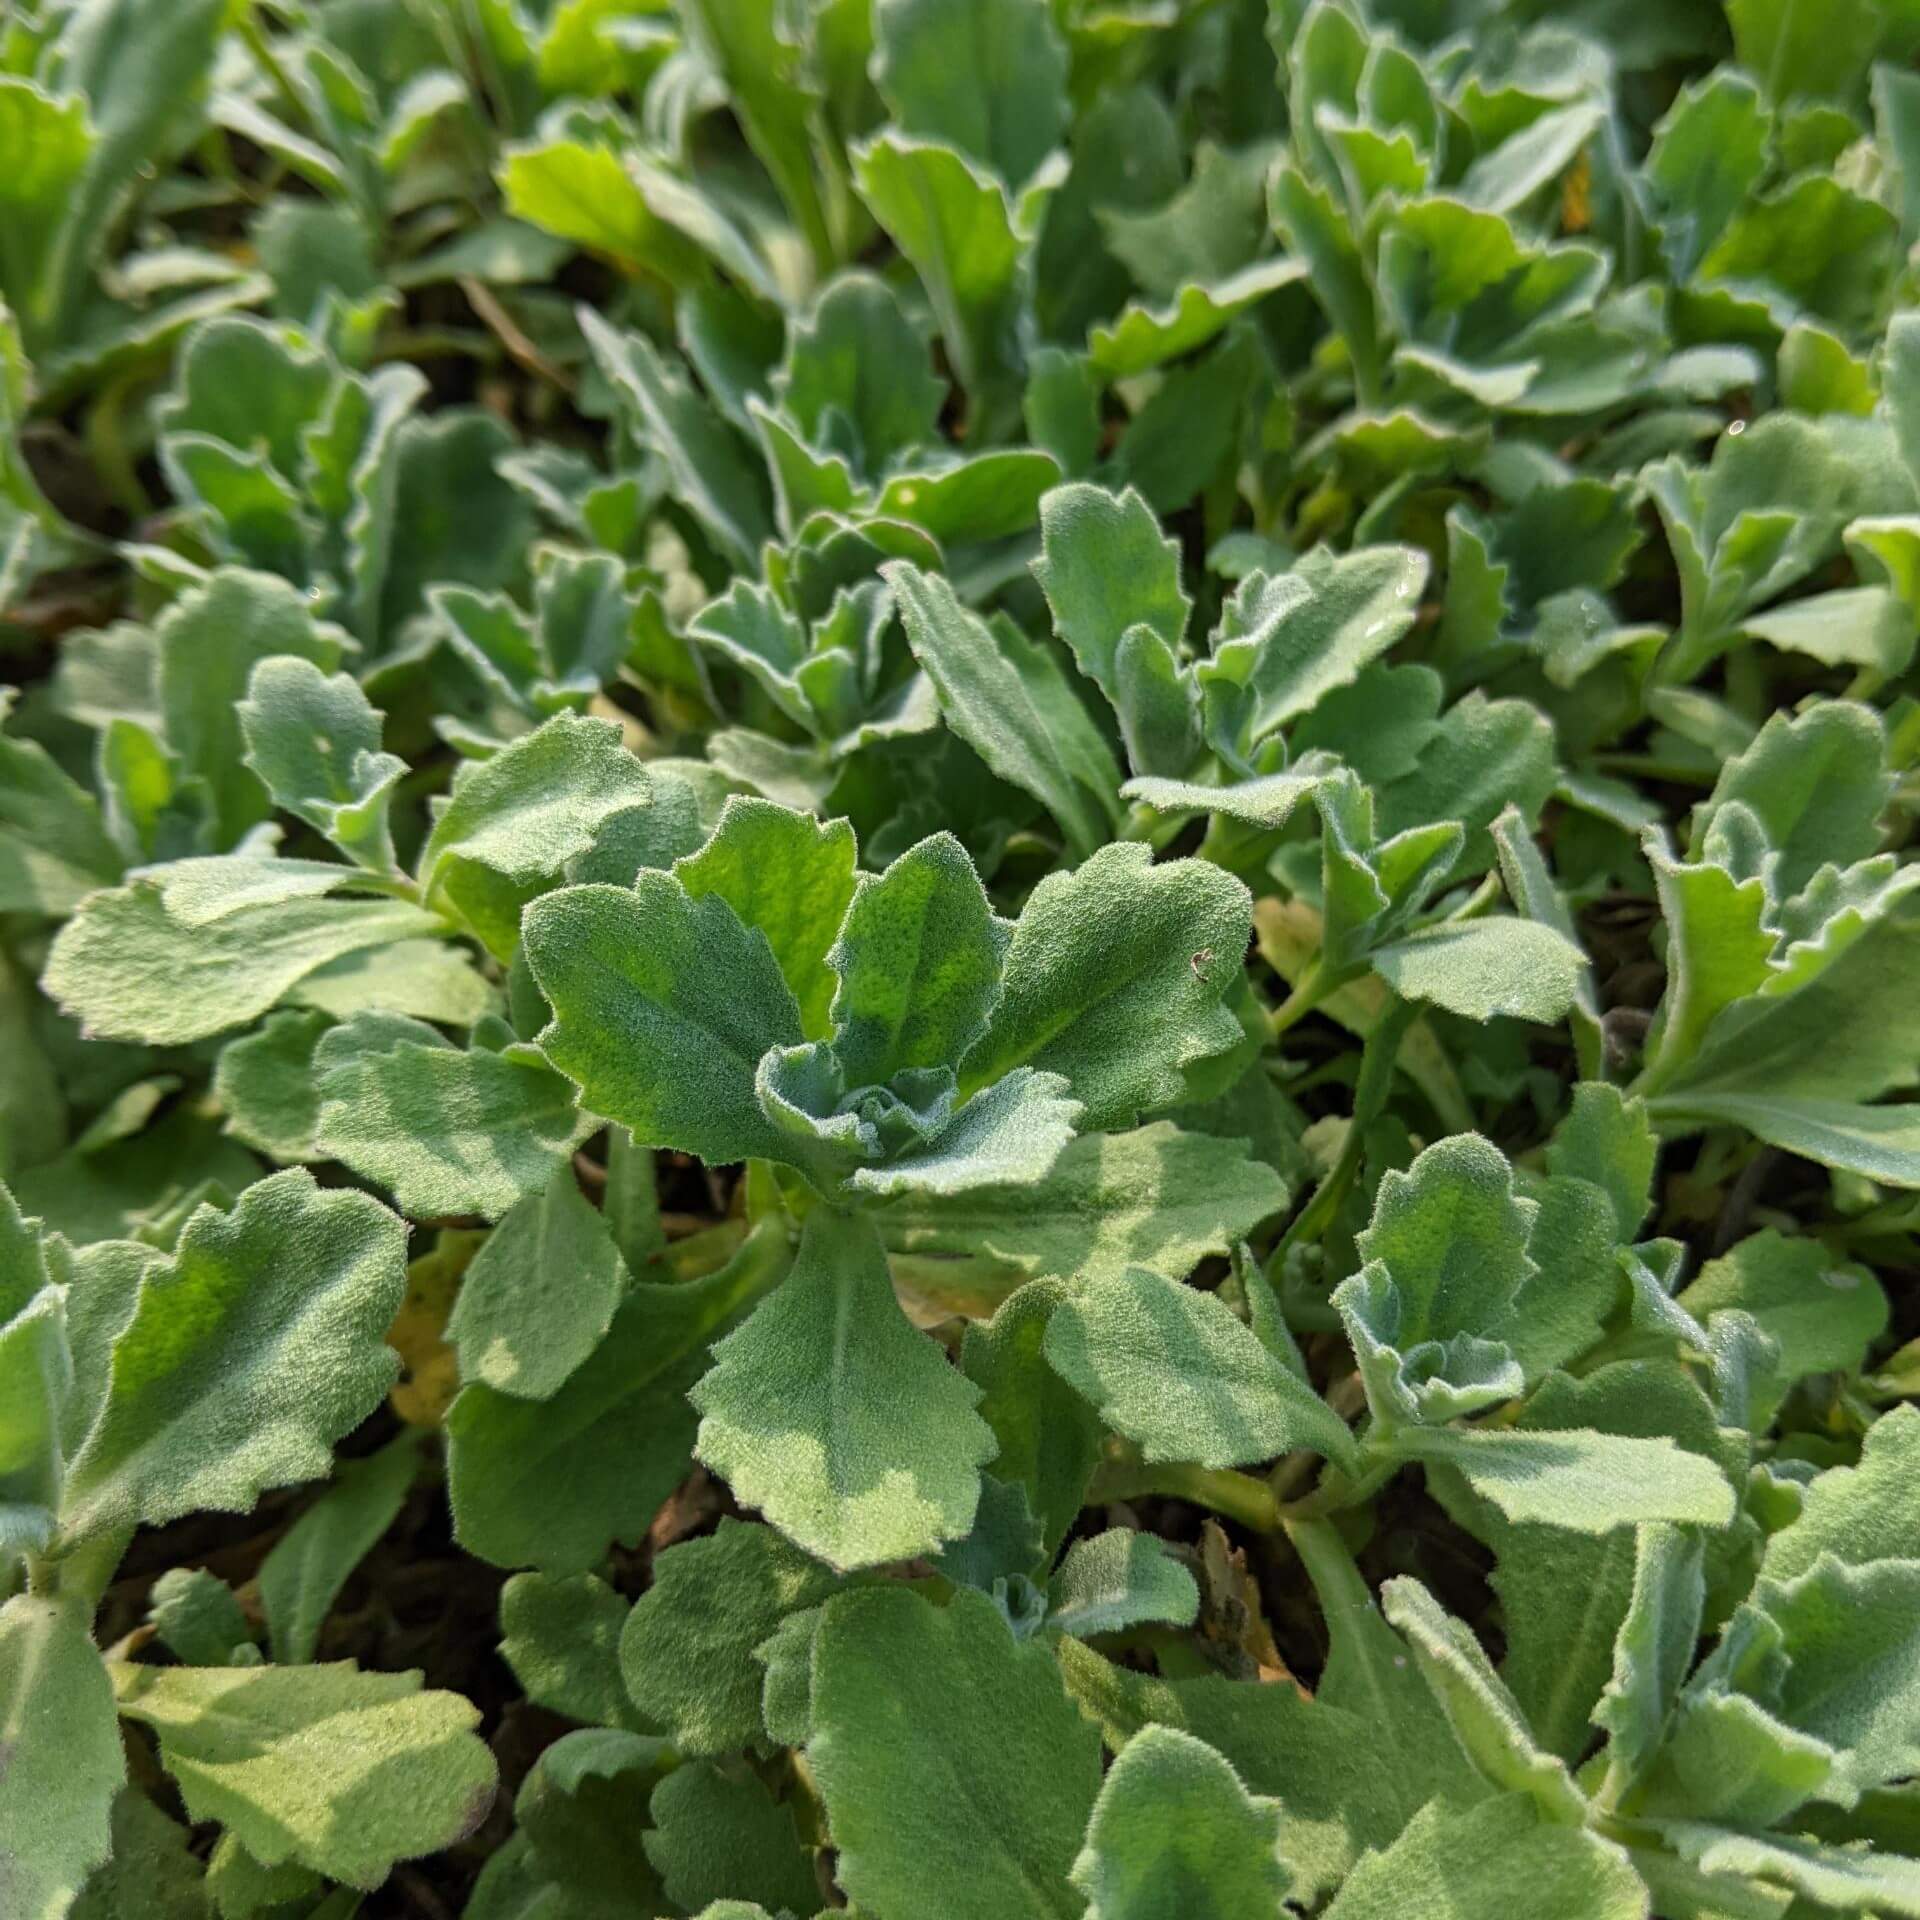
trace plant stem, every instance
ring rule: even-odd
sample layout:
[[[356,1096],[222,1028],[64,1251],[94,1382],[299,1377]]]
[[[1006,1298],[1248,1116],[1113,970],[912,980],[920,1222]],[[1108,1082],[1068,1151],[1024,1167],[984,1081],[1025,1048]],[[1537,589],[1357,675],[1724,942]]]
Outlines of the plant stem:
[[[1181,1498],[1227,1516],[1257,1533],[1273,1533],[1280,1525],[1280,1509],[1271,1491],[1261,1479],[1235,1470],[1207,1468],[1191,1462],[1150,1463],[1135,1458],[1112,1461],[1097,1476],[1089,1499],[1094,1502],[1124,1500],[1151,1493]]]
[[[1277,1040],[1300,1020],[1313,1011],[1342,984],[1338,979],[1329,979],[1317,957],[1304,969],[1285,1000],[1270,1016],[1270,1036]]]

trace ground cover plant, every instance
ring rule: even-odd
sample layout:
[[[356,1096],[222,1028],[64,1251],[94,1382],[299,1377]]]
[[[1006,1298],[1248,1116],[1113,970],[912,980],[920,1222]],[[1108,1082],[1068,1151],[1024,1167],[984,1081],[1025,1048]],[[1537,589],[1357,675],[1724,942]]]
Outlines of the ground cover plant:
[[[1920,14],[1904,0],[27,0],[0,16],[0,1902],[4,1920],[811,1920],[1758,1919],[1920,1915],[1920,774]]]

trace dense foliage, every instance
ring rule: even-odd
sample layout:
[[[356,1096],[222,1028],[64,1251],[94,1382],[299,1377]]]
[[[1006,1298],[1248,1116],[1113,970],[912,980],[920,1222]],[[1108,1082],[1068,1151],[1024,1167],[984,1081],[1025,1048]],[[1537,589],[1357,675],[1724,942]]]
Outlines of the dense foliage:
[[[0,1196],[0,1911],[9,1920],[744,1920],[848,1908],[872,1920],[1778,1920],[1920,1911],[1920,1111],[1920,371],[1920,10],[1906,0],[23,0],[0,17]]]

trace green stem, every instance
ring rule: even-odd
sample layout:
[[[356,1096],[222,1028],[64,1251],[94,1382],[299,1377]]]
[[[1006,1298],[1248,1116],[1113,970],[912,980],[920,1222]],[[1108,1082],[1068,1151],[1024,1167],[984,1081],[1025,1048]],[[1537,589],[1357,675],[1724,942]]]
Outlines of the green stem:
[[[1231,1518],[1253,1531],[1270,1534],[1280,1526],[1280,1510],[1271,1490],[1258,1478],[1232,1469],[1210,1469],[1191,1462],[1148,1463],[1137,1458],[1109,1462],[1096,1478],[1089,1500],[1094,1503],[1131,1499],[1143,1495],[1163,1495],[1184,1499]]]
[[[1400,1044],[1419,1011],[1414,1003],[1394,998],[1382,1013],[1364,1044],[1354,1097],[1353,1116],[1339,1157],[1301,1212],[1289,1225],[1281,1243],[1281,1252],[1294,1244],[1319,1239],[1330,1226],[1360,1169],[1366,1129],[1385,1105]]]
[[[1402,1463],[1397,1457],[1374,1458],[1355,1479],[1332,1466],[1314,1493],[1299,1501],[1287,1504],[1280,1512],[1281,1523],[1322,1520],[1334,1513],[1365,1503],[1392,1477]]]
[[[1270,1014],[1270,1036],[1277,1040],[1345,984],[1343,979],[1330,975],[1325,969],[1321,959],[1317,958],[1308,964],[1292,987],[1287,999]]]

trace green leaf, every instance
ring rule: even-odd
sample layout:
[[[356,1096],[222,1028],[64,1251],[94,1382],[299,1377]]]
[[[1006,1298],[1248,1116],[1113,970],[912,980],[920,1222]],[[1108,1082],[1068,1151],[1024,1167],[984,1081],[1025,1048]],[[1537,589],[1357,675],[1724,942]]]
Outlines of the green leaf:
[[[1836,1758],[1821,1795],[1848,1804],[1858,1793],[1910,1775],[1919,1764],[1916,1706],[1920,1701],[1920,1635],[1914,1597],[1920,1586],[1920,1565],[1887,1559],[1862,1567],[1823,1555],[1809,1571],[1785,1583],[1766,1579],[1756,1590],[1755,1603],[1778,1629],[1787,1664],[1766,1705],[1783,1723],[1831,1748]]]
[[[204,1568],[189,1570],[174,1568],[153,1584],[147,1618],[161,1642],[185,1665],[220,1667],[231,1665],[242,1648],[249,1650],[241,1658],[258,1658],[254,1636],[231,1586]]]
[[[773,533],[765,478],[725,421],[641,334],[616,332],[590,308],[577,309],[580,327],[599,370],[632,415],[643,443],[665,463],[674,480],[674,491],[726,556],[749,569],[755,565],[761,546]]]
[[[592,1573],[561,1578],[535,1572],[514,1575],[501,1589],[501,1654],[529,1702],[580,1723],[649,1731],[649,1724],[629,1698],[620,1669],[621,1636],[631,1608],[623,1597]]]
[[[295,657],[265,659],[255,668],[239,710],[247,761],[277,806],[313,826],[352,859],[378,873],[392,872],[395,862],[387,815],[390,791],[406,770],[403,761],[380,750],[381,718],[348,674],[325,675],[310,661]]]
[[[1076,1702],[1100,1727],[1109,1746],[1117,1750],[1151,1723],[1190,1733],[1223,1754],[1252,1793],[1285,1799],[1280,1851],[1295,1875],[1293,1898],[1311,1901],[1340,1883],[1364,1849],[1386,1848],[1428,1802],[1456,1809],[1486,1792],[1410,1664],[1392,1671],[1414,1684],[1425,1721],[1402,1712],[1394,1723],[1404,1731],[1391,1742],[1369,1739],[1376,1697],[1350,1698],[1344,1706],[1304,1697],[1289,1684],[1251,1685],[1215,1675],[1172,1683],[1113,1666],[1071,1640],[1057,1642],[1058,1657]],[[1388,1659],[1411,1660],[1403,1644],[1382,1623],[1377,1630],[1395,1649]]]
[[[99,143],[84,97],[72,92],[56,97],[26,77],[10,73],[0,80],[0,154],[6,158],[8,243],[0,259],[0,289],[20,320],[22,332],[35,351],[52,342],[69,297],[69,273],[61,256],[78,250],[65,245],[74,199]]]
[[[78,1603],[19,1594],[0,1605],[0,1752],[7,1762],[0,1775],[0,1883],[23,1920],[61,1920],[91,1869],[107,1858],[110,1844],[109,1809],[126,1773],[110,1686]]]
[[[1512,804],[1527,818],[1538,817],[1557,781],[1553,729],[1546,716],[1528,702],[1511,699],[1488,700],[1477,688],[1447,711],[1426,743],[1412,772],[1383,785],[1379,802],[1379,830],[1384,840],[1437,821],[1459,821],[1467,828],[1466,840],[1450,868],[1452,877],[1484,871],[1495,863],[1498,851],[1491,831],[1493,822]]]
[[[571,1164],[562,1164],[543,1189],[517,1202],[502,1218],[468,1268],[446,1332],[459,1354],[462,1381],[480,1381],[503,1393],[530,1400],[549,1399],[604,1338],[629,1279],[603,1215],[584,1199]]]
[[[1071,850],[1083,858],[1105,842],[1118,822],[1119,770],[1108,747],[1051,655],[1005,624],[992,627],[961,605],[950,583],[901,560],[881,569],[895,596],[913,653],[935,684],[945,720],[1001,778],[1040,799],[1058,822]]]
[[[651,1587],[636,1601],[620,1643],[621,1670],[634,1703],[668,1731],[678,1749],[689,1756],[720,1756],[762,1742],[765,1731],[761,1715],[762,1672],[753,1654],[789,1617],[817,1607],[842,1586],[840,1578],[768,1527],[724,1518],[713,1535],[676,1544],[659,1557]]]
[[[1746,806],[1758,820],[1778,861],[1770,875],[1779,898],[1798,895],[1822,865],[1847,866],[1874,853],[1880,844],[1879,819],[1892,791],[1894,777],[1885,764],[1885,731],[1877,713],[1855,702],[1831,699],[1800,715],[1772,714],[1744,752],[1726,762],[1709,800],[1696,817],[1698,839],[1704,843],[1721,808]]]
[[[749,143],[776,184],[817,261],[832,254],[816,178],[815,133],[816,92],[800,49],[787,33],[785,18],[771,0],[743,0],[738,4],[715,4],[715,0],[691,0],[680,18],[709,66],[724,77]]]
[[[1073,872],[1051,874],[1031,894],[1007,950],[1003,991],[988,1032],[962,1064],[966,1084],[981,1085],[1022,1064],[1063,1075],[1086,1110],[1082,1124],[1090,1129],[1128,1125],[1142,1111],[1173,1104],[1182,1096],[1185,1070],[1239,1042],[1240,1024],[1222,1003],[1251,933],[1251,901],[1243,885],[1208,862],[1184,860],[1155,865],[1144,846],[1129,842],[1102,848]]]
[[[1262,572],[1247,576],[1227,606],[1211,658],[1196,669],[1200,685],[1209,698],[1234,701],[1247,742],[1254,742],[1309,711],[1327,694],[1347,684],[1403,636],[1413,621],[1429,569],[1424,554],[1405,547],[1376,547],[1337,557],[1322,548],[1308,555],[1290,572],[1271,579]]]
[[[0,734],[0,911],[56,918],[69,914],[93,890],[118,882],[124,862],[103,824],[96,800],[66,774],[40,744]]]
[[[404,1295],[405,1232],[399,1220],[365,1194],[320,1190],[304,1170],[288,1170],[249,1187],[227,1214],[204,1205],[189,1217],[170,1261],[147,1268],[132,1318],[113,1346],[106,1404],[69,1474],[62,1519],[73,1540],[137,1522],[152,1525],[198,1509],[246,1512],[264,1490],[325,1474],[333,1444],[377,1406],[394,1379],[398,1362],[383,1337]]]
[[[1006,184],[950,146],[884,131],[852,151],[854,180],[862,199],[919,276],[960,382],[979,408],[1005,379],[1006,346],[1017,326],[1026,262],[1049,180],[1046,171],[1014,202]]]
[[[1055,488],[1041,503],[1042,554],[1031,567],[1049,603],[1059,637],[1069,646],[1081,671],[1113,699],[1118,689],[1113,656],[1124,631],[1145,624],[1171,649],[1180,647],[1192,603],[1181,587],[1179,543],[1163,538],[1158,522],[1144,499],[1132,489],[1116,495],[1096,485],[1076,484]]]
[[[800,1842],[792,1809],[776,1802],[758,1776],[730,1774],[705,1760],[677,1767],[654,1790],[651,1803],[652,1830],[643,1835],[645,1851],[671,1901],[691,1913],[722,1897],[735,1896],[761,1904],[769,1911],[808,1912],[820,1898],[811,1855]]]
[[[950,145],[990,168],[1010,187],[1020,187],[1061,140],[1067,125],[1067,51],[1042,0],[985,0],[978,6],[962,0],[891,0],[875,14],[874,83],[902,133]]]
[[[313,1659],[328,1614],[350,1576],[397,1518],[420,1467],[420,1449],[416,1434],[408,1430],[374,1454],[343,1463],[322,1495],[294,1522],[262,1562],[257,1580],[274,1662],[300,1665]]]
[[[1737,1310],[1750,1314],[1779,1348],[1779,1364],[1787,1381],[1813,1374],[1857,1369],[1887,1325],[1888,1303],[1879,1282],[1861,1267],[1837,1261],[1816,1239],[1791,1239],[1770,1228],[1739,1241],[1728,1253],[1705,1264],[1694,1281],[1677,1296],[1678,1304],[1705,1325],[1716,1311]]]
[[[1123,1630],[1148,1621],[1190,1627],[1199,1613],[1199,1591],[1193,1577],[1156,1536],[1121,1527],[1074,1541],[1048,1585],[1049,1625],[1080,1638]]]
[[[563,712],[485,761],[465,763],[422,851],[417,872],[429,899],[444,895],[469,920],[499,959],[511,958],[518,931],[519,900],[499,906],[484,882],[495,875],[517,889],[559,874],[567,862],[587,853],[608,817],[649,803],[653,790],[644,769],[622,743],[619,726],[609,721]]]
[[[1659,1143],[1642,1104],[1603,1082],[1583,1081],[1573,1089],[1570,1112],[1556,1129],[1546,1151],[1547,1166],[1553,1176],[1581,1179],[1604,1190],[1612,1205],[1621,1242],[1630,1242],[1637,1234],[1650,1208]]]
[[[1443,1139],[1420,1154],[1407,1172],[1388,1171],[1377,1192],[1371,1224],[1355,1243],[1368,1271],[1344,1285],[1356,1289],[1378,1271],[1388,1282],[1394,1310],[1391,1325],[1374,1321],[1375,1333],[1403,1354],[1419,1344],[1458,1336],[1503,1337],[1514,1301],[1536,1270],[1526,1250],[1537,1215],[1537,1203],[1515,1196],[1511,1169],[1497,1148],[1476,1134]]]
[[[576,1108],[572,1083],[537,1060],[476,1045],[463,1052],[424,1024],[388,1014],[362,1014],[322,1036],[312,1058],[320,1103],[314,1138],[317,1154],[339,1160],[391,1192],[402,1211],[419,1220],[473,1213],[497,1219],[546,1186],[594,1124]]]
[[[1262,1461],[1304,1446],[1348,1467],[1358,1458],[1349,1428],[1298,1375],[1274,1356],[1219,1298],[1137,1269],[1084,1285],[1055,1309],[1044,1341],[1048,1362],[1118,1431],[1138,1443],[1148,1461],[1194,1461],[1211,1468]]]
[[[1538,1747],[1514,1699],[1495,1673],[1477,1639],[1465,1624],[1444,1611],[1418,1580],[1400,1576],[1382,1587],[1382,1607],[1388,1621],[1403,1634],[1423,1675],[1475,1768],[1498,1792],[1522,1794],[1532,1801],[1543,1819],[1578,1827],[1586,1814],[1586,1803],[1563,1762]]]
[[[934,441],[946,386],[932,371],[927,345],[887,283],[867,272],[853,271],[839,275],[823,289],[810,314],[790,322],[785,359],[773,385],[781,404],[811,446],[845,453],[870,478],[881,474],[898,454]]]
[[[394,1013],[451,1026],[470,1027],[499,1007],[499,995],[478,970],[468,950],[444,939],[412,938],[354,951],[305,975],[284,997],[293,1006],[317,1008],[338,1021],[369,1011]]]
[[[1210,1916],[1215,1920],[1278,1910],[1292,1879],[1275,1851],[1283,1810],[1278,1802],[1251,1796],[1228,1761],[1203,1742],[1173,1728],[1149,1727],[1127,1743],[1106,1776],[1088,1826],[1085,1845],[1071,1872],[1073,1883],[1089,1898],[1088,1920],[1169,1920]]]
[[[498,1781],[493,1756],[474,1731],[479,1712],[456,1694],[422,1690],[421,1674],[361,1672],[352,1662],[305,1667],[161,1668],[117,1663],[110,1669],[120,1713],[154,1730],[162,1758],[195,1821],[218,1820],[266,1867],[293,1860],[328,1878],[369,1890],[380,1885],[396,1862],[438,1851],[473,1831],[491,1807]]]
[[[1623,1849],[1596,1835],[1553,1822],[1523,1795],[1507,1794],[1465,1811],[1434,1804],[1417,1815],[1393,1846],[1362,1859],[1327,1912],[1328,1920],[1451,1920],[1454,1914],[1522,1909],[1540,1920],[1645,1920],[1648,1895]]]
[[[1682,1857],[1710,1876],[1738,1877],[1795,1892],[1828,1911],[1920,1916],[1920,1870],[1913,1861],[1893,1855],[1828,1846],[1795,1836],[1739,1833],[1703,1823],[1662,1822],[1658,1831]]]
[[[1100,1785],[1099,1738],[1067,1696],[1052,1657],[1041,1644],[1016,1642],[993,1601],[964,1590],[943,1610],[899,1586],[845,1593],[827,1604],[815,1648],[812,1739],[807,1749],[839,1855],[838,1878],[853,1902],[879,1916],[943,1911],[957,1920],[1067,1920],[1083,1907],[1068,1878]]]
[[[546,1401],[523,1400],[480,1382],[464,1386],[447,1415],[449,1488],[457,1537],[464,1547],[499,1566],[534,1565],[558,1574],[582,1571],[600,1564],[612,1542],[634,1543],[689,1468],[696,1423],[686,1393],[704,1367],[708,1345],[787,1270],[785,1238],[769,1223],[724,1268],[705,1279],[669,1285],[631,1285],[601,1342]]]
[[[1579,947],[1553,928],[1526,919],[1496,917],[1441,924],[1372,951],[1371,965],[1404,998],[1438,1005],[1450,1012],[1481,1021],[1505,1016],[1552,1024],[1565,1016],[1578,1002],[1588,962]]]
[[[630,274],[645,268],[681,286],[696,282],[702,271],[701,251],[650,203],[635,174],[608,145],[581,139],[537,139],[513,144],[504,150],[496,173],[507,210],[542,231],[600,254]]]
[[[61,1432],[76,1380],[67,1325],[67,1294],[58,1287],[44,1285],[0,1323],[0,1446],[0,1504],[52,1511],[60,1504],[62,1472]],[[10,1196],[0,1186],[0,1203],[20,1225]]]
[[[1595,1534],[1652,1521],[1671,1521],[1717,1528],[1730,1524],[1736,1507],[1733,1490],[1714,1463],[1675,1445],[1669,1437],[1643,1439],[1586,1431],[1555,1431],[1407,1429],[1394,1436],[1393,1446],[1404,1456],[1457,1468],[1476,1491],[1512,1520]]]
[[[954,1066],[980,1034],[997,999],[1007,932],[995,917],[969,856],[952,834],[942,833],[919,843],[878,876],[861,879],[826,962],[839,978],[832,1009],[834,1052],[851,1087],[888,1085],[901,1072]]]
[[[93,894],[60,932],[43,975],[44,989],[94,1037],[177,1046],[250,1023],[318,968],[364,950],[443,930],[437,918],[401,901],[329,900],[310,897],[248,899],[244,891],[184,912],[168,884],[169,869],[158,869],[115,890]],[[353,881],[352,869],[326,869],[326,886]],[[262,861],[261,866],[294,868],[302,863]]]
[[[1830,1554],[1853,1566],[1908,1555],[1920,1511],[1920,1408],[1902,1404],[1888,1411],[1868,1430],[1857,1467],[1834,1467],[1811,1480],[1799,1518],[1769,1539],[1762,1571],[1770,1578],[1785,1581],[1809,1572],[1822,1554]]]
[[[769,1048],[797,1045],[803,1038],[799,1010],[769,946],[717,894],[694,900],[674,877],[644,870],[630,890],[598,885],[562,889],[535,902],[525,914],[522,934],[527,961],[555,1017],[538,1039],[545,1054],[580,1087],[584,1106],[628,1128],[638,1143],[694,1153],[714,1166],[752,1156],[784,1157],[781,1137],[762,1113],[754,1091],[758,1063]]]
[[[1661,213],[1662,240],[1677,277],[1686,277],[1765,177],[1771,117],[1753,83],[1730,66],[1721,66],[1701,80],[1688,83],[1657,126],[1644,171]]]
[[[1079,1396],[1063,1383],[1045,1359],[1044,1340],[1050,1318],[1068,1294],[1063,1282],[1045,1279],[1015,1290],[988,1321],[970,1323],[961,1350],[962,1369],[982,1392],[978,1410],[999,1443],[989,1470],[995,1478],[1023,1488],[1050,1555],[1078,1516],[1100,1452],[1100,1426]]]
[[[158,692],[166,743],[185,771],[205,780],[220,846],[227,846],[270,813],[269,795],[246,761],[242,709],[256,665],[274,656],[298,656],[324,671],[337,665],[347,637],[339,629],[316,619],[311,601],[294,585],[264,573],[227,568],[181,596],[155,625],[159,660]]]
[[[556,1889],[562,1912],[638,1913],[659,1905],[660,1893],[641,1843],[649,1793],[669,1760],[662,1742],[615,1729],[584,1729],[566,1734],[542,1751],[515,1801],[516,1820],[542,1876]]]
[[[1669,1078],[1662,1070],[1668,1053],[1664,1043],[1651,1077],[1652,1089],[1681,1105],[1706,1097],[1759,1097],[1841,1104],[1869,1100],[1914,1080],[1910,1039],[1920,1027],[1920,1016],[1901,989],[1920,941],[1920,903],[1901,879],[1876,911],[1841,910],[1814,938],[1787,949],[1786,962],[1743,1002],[1726,1007],[1701,1039],[1698,1051]]]
[[[1593,1723],[1607,1734],[1608,1779],[1623,1788],[1631,1785],[1653,1761],[1665,1733],[1668,1716],[1696,1653],[1706,1594],[1701,1541],[1669,1525],[1650,1525],[1638,1529],[1631,1600],[1616,1639],[1611,1677],[1593,1714]]]
[[[1773,936],[1765,923],[1768,907],[1765,884],[1758,876],[1741,880],[1720,864],[1679,864],[1657,848],[1648,853],[1669,935],[1668,982],[1643,1084],[1648,1092],[1684,1070],[1716,1015],[1740,999],[1757,992],[1769,978]]]
[[[715,1364],[690,1395],[702,1419],[696,1450],[701,1460],[805,1550],[839,1568],[864,1567],[915,1556],[968,1532],[979,1495],[978,1470],[994,1453],[994,1436],[975,1411],[980,1392],[898,1311],[884,1255],[871,1227],[857,1217],[821,1208],[808,1217],[792,1274],[743,1326],[715,1349]]]
[[[283,1164],[319,1158],[314,1137],[321,1105],[313,1065],[314,1048],[333,1024],[326,1014],[315,1010],[290,1009],[269,1015],[260,1029],[222,1047],[212,1089],[226,1115],[226,1128],[234,1137]]]
[[[1088,338],[1089,359],[1096,372],[1110,381],[1131,378],[1179,358],[1210,342],[1237,317],[1277,290],[1308,278],[1308,264],[1297,256],[1258,261],[1208,284],[1184,283],[1171,300],[1157,307],[1132,300],[1111,324],[1094,326]]]
[[[107,1863],[92,1873],[71,1912],[71,1920],[127,1920],[136,1913],[152,1920],[208,1920],[209,1872],[190,1850],[188,1830],[160,1810],[143,1792],[127,1787],[115,1796],[111,1815],[112,1851]]]
[[[1068,1146],[1040,1183],[945,1196],[915,1193],[894,1200],[873,1216],[889,1246],[898,1251],[933,1254],[985,1253],[1029,1275],[1092,1281],[1138,1266],[1180,1280],[1207,1254],[1222,1254],[1287,1204],[1288,1185],[1272,1168],[1248,1157],[1246,1142],[1181,1131],[1165,1120],[1124,1133],[1083,1135]]]
[[[1002,1185],[1025,1187],[1042,1183],[1072,1139],[1081,1108],[1078,1102],[1065,1097],[1066,1083],[1060,1076],[1018,1067],[968,1099],[928,1145],[904,1152],[881,1168],[857,1167],[845,1183],[853,1192],[886,1196],[904,1193],[949,1195]]]
[[[697,853],[676,861],[673,875],[695,901],[715,893],[731,907],[743,925],[763,931],[800,1010],[805,1038],[825,1039],[836,982],[828,958],[855,892],[857,851],[851,828],[843,821],[825,823],[757,798],[729,794],[718,827]]]

